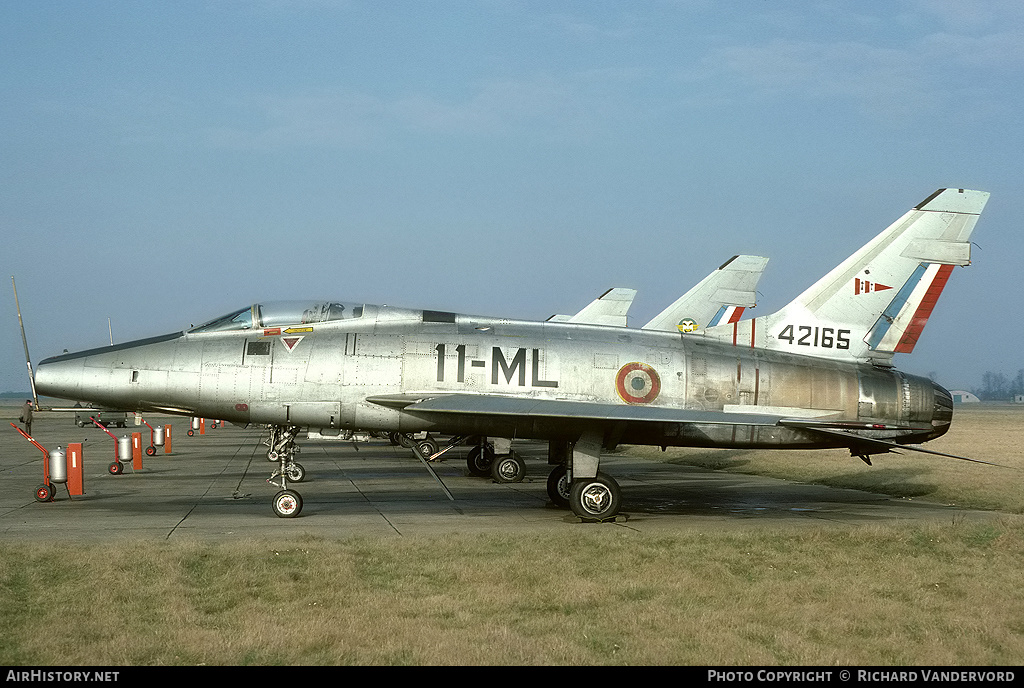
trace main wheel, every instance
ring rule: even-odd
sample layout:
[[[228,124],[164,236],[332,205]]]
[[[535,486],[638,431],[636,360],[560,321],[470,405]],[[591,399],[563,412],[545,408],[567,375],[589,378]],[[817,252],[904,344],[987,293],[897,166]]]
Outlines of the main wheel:
[[[494,448],[489,444],[482,445],[477,445],[470,450],[467,457],[467,466],[471,475],[479,477],[485,477],[490,475],[490,469],[495,459]]]
[[[525,464],[521,457],[513,451],[509,454],[496,457],[491,467],[491,475],[495,482],[502,483],[517,483],[522,481],[525,474]]]
[[[40,502],[44,502],[53,501],[54,495],[53,490],[51,485],[43,484],[36,488],[35,493],[35,499]]]
[[[439,446],[437,442],[428,436],[427,438],[417,441],[416,445],[423,457],[428,460],[439,451]]]
[[[554,468],[547,479],[547,492],[549,497],[556,506],[563,508],[569,506],[571,487],[568,478],[568,473],[565,465],[559,465]]]
[[[156,453],[156,447],[154,446],[150,446],[146,448],[145,452],[147,456],[154,456]]]
[[[108,466],[108,472],[112,475],[119,475],[123,473],[124,467],[122,463],[118,461],[115,461]]]
[[[302,507],[302,500],[300,495],[296,492],[292,490],[282,490],[275,495],[272,506],[276,515],[281,518],[294,518],[300,514]]]
[[[296,462],[291,462],[285,468],[285,473],[289,481],[294,482],[303,482],[306,473],[303,466]]]
[[[600,472],[596,478],[573,479],[570,492],[570,506],[573,512],[582,519],[588,521],[600,522],[613,519],[619,512],[621,500],[621,491],[614,479]]]

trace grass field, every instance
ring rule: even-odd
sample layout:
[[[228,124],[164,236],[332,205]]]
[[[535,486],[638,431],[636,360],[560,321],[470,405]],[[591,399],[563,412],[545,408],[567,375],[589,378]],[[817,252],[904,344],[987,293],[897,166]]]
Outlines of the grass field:
[[[807,531],[685,532],[655,539],[614,527],[554,537],[449,537],[433,539],[306,541],[278,550],[260,542],[129,544],[95,547],[0,546],[0,665],[320,664],[437,665],[490,664],[764,664],[795,665],[1020,664],[1024,652],[1024,527],[1009,524],[975,525],[954,522],[925,527],[874,527]]]
[[[268,665],[272,664],[477,665],[550,664],[603,665],[697,664],[702,665],[1020,665],[1024,659],[1024,530],[1021,478],[1024,467],[1024,409],[1005,407],[959,412],[953,431],[928,448],[1006,464],[1002,469],[931,456],[879,456],[870,468],[844,452],[745,452],[690,450],[651,454],[650,458],[864,489],[1006,512],[1007,517],[983,524],[952,519],[943,523],[783,528],[754,523],[747,529],[701,530],[684,526],[670,535],[653,536],[614,526],[571,528],[556,535],[449,535],[441,538],[303,539],[283,549],[261,541],[130,543],[100,545],[0,543],[0,665]]]

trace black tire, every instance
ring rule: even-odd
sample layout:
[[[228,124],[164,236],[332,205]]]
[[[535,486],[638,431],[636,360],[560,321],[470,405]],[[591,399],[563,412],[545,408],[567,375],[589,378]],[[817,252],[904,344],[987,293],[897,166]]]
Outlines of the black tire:
[[[525,475],[525,464],[522,458],[514,452],[494,458],[491,468],[491,476],[495,482],[505,484],[521,482]]]
[[[40,502],[46,502],[53,501],[54,495],[53,489],[51,485],[44,484],[37,487],[35,491],[35,499]]]
[[[155,446],[150,446],[146,448],[145,452],[147,456],[153,456],[156,454],[156,450]]]
[[[281,518],[293,518],[298,516],[302,508],[302,501],[301,497],[297,492],[290,490],[281,490],[273,498],[272,506],[275,514]]]
[[[112,475],[119,475],[123,473],[124,467],[120,461],[112,462],[108,467],[108,472]]]
[[[288,482],[303,482],[306,474],[304,467],[300,464],[296,462],[289,463],[285,469]]]
[[[494,451],[491,445],[487,444],[482,446],[478,445],[470,449],[467,458],[467,465],[469,473],[474,476],[481,477],[486,477],[490,475],[491,467],[495,459]]]
[[[400,446],[404,448],[411,448],[414,441],[408,435],[404,434],[399,434],[397,438]]]
[[[429,460],[432,456],[438,452],[439,446],[437,442],[429,437],[425,439],[417,441],[416,446],[424,457]]]
[[[559,465],[554,468],[547,479],[547,492],[549,497],[554,504],[561,508],[568,507],[570,502],[571,486],[568,479],[568,471],[564,465]]]
[[[585,521],[594,522],[601,522],[614,519],[619,512],[621,501],[621,491],[615,480],[609,476],[599,473],[596,478],[573,479],[570,494],[570,507],[576,516]]]

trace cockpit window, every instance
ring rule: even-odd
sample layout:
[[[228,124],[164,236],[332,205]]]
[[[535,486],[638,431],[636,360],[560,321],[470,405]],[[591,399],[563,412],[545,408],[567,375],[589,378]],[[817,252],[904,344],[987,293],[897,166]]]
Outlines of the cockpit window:
[[[264,304],[258,304],[260,327],[272,327],[299,324],[312,324],[330,321],[362,317],[362,306],[356,306],[340,302],[272,302]]]
[[[200,332],[209,332],[252,329],[252,307],[251,306],[214,319],[197,327],[188,330],[193,333]]]
[[[242,330],[304,324],[312,324],[344,319],[358,318],[362,316],[364,306],[332,301],[321,301],[317,302],[271,302],[256,304],[215,319],[189,330],[191,333]]]

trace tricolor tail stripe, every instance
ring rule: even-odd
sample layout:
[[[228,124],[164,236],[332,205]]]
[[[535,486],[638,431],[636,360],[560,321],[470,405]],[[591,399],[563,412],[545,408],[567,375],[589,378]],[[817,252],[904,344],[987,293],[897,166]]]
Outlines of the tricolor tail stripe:
[[[953,265],[934,263],[921,263],[898,292],[869,332],[866,340],[871,350],[904,353],[912,352],[952,271]]]
[[[896,348],[896,352],[903,353],[910,353],[916,344],[953,270],[954,265],[940,264],[938,269],[908,326]]]
[[[721,324],[730,324],[738,322],[746,307],[738,306],[722,306],[709,323],[707,327],[715,326]]]

